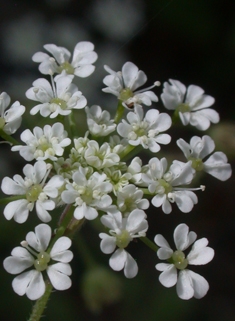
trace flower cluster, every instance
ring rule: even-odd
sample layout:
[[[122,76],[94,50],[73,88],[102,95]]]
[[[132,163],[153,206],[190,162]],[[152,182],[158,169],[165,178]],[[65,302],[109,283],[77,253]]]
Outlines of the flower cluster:
[[[205,94],[199,86],[191,85],[187,89],[180,81],[170,79],[170,84],[165,82],[161,98],[164,106],[169,110],[174,110],[173,117],[150,106],[159,101],[156,95],[151,89],[160,84],[156,81],[152,87],[136,90],[147,82],[147,75],[131,62],[126,62],[118,73],[105,65],[105,70],[109,73],[103,81],[107,87],[102,92],[113,94],[118,99],[116,115],[112,117],[110,113],[98,105],[87,106],[88,100],[74,83],[76,76],[81,78],[88,77],[96,69],[93,65],[97,58],[93,44],[89,42],[79,42],[75,47],[72,59],[69,63],[71,54],[67,49],[50,43],[43,47],[52,55],[38,51],[33,57],[33,61],[40,63],[39,70],[43,75],[49,75],[51,81],[41,77],[33,82],[33,86],[27,90],[26,97],[37,104],[29,111],[32,116],[40,113],[40,117],[55,119],[54,124],[47,124],[42,128],[37,126],[24,130],[20,136],[22,144],[9,137],[19,128],[25,107],[16,102],[6,111],[10,103],[10,97],[5,93],[0,94],[0,135],[13,145],[11,151],[19,153],[25,160],[34,164],[26,164],[23,169],[24,178],[18,174],[2,179],[1,189],[8,197],[0,200],[1,204],[6,204],[3,213],[7,220],[13,219],[18,223],[23,223],[32,216],[35,209],[38,219],[44,223],[50,223],[52,216],[58,218],[58,225],[53,234],[50,225],[40,224],[35,227],[35,232],[29,232],[20,247],[14,248],[10,256],[4,260],[4,267],[10,274],[20,274],[12,281],[13,290],[20,295],[25,295],[33,301],[44,295],[48,283],[58,290],[68,289],[71,285],[71,268],[68,263],[72,260],[73,255],[69,248],[72,240],[85,221],[100,219],[103,229],[99,232],[101,252],[111,254],[109,265],[115,271],[123,270],[127,278],[134,278],[138,272],[138,264],[127,248],[132,241],[134,246],[141,240],[156,252],[159,259],[169,262],[156,264],[156,269],[161,272],[159,279],[164,286],[170,287],[176,284],[177,292],[180,298],[187,299],[192,297],[201,298],[207,293],[209,286],[206,280],[195,272],[187,269],[188,265],[197,265],[206,264],[212,260],[214,252],[208,245],[207,238],[196,240],[196,233],[190,232],[186,224],[179,224],[174,231],[174,239],[177,251],[173,251],[163,236],[158,233],[154,239],[156,245],[146,237],[149,225],[147,211],[151,204],[167,215],[177,208],[184,213],[189,213],[198,202],[196,191],[205,189],[204,185],[194,187],[194,179],[201,170],[224,182],[231,176],[231,167],[225,154],[221,152],[213,152],[216,144],[208,135],[192,137],[189,144],[182,137],[176,142],[186,158],[185,162],[174,159],[170,164],[165,157],[156,157],[162,146],[171,143],[170,128],[178,118],[185,126],[189,124],[200,130],[206,130],[211,124],[219,121],[218,113],[209,107],[214,103],[214,98]],[[87,132],[81,137],[74,115],[84,108],[87,118]],[[133,158],[133,154],[141,149],[148,151],[151,156],[145,165],[139,156]],[[194,243],[192,249],[186,257],[184,251]],[[145,114],[144,105],[149,107]]]

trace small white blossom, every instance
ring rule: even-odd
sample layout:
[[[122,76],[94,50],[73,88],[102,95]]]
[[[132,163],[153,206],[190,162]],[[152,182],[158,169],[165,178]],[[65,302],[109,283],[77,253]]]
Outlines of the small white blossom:
[[[96,141],[92,140],[87,143],[87,148],[84,154],[84,157],[88,165],[95,167],[97,169],[101,169],[106,167],[110,167],[118,164],[120,160],[120,157],[115,153],[111,152],[111,149],[108,143],[105,143],[100,146],[102,147],[99,147],[99,145]]]
[[[172,209],[171,203],[176,203],[178,207],[182,212],[187,213],[191,211],[193,207],[198,201],[196,194],[191,191],[196,189],[189,189],[179,186],[190,184],[193,178],[194,170],[191,166],[191,160],[187,163],[179,163],[181,162],[173,163],[170,167],[168,172],[167,169],[167,161],[165,157],[160,160],[157,158],[152,158],[149,162],[149,170],[147,173],[143,173],[142,176],[143,181],[147,184],[149,192],[156,195],[151,200],[152,204],[156,207],[162,206],[162,209],[165,214],[171,213]],[[197,189],[203,189],[202,187]]]
[[[176,283],[176,289],[178,296],[182,299],[187,300],[193,297],[199,299],[206,295],[209,289],[209,285],[205,278],[198,274],[192,271],[187,269],[187,265],[204,265],[210,262],[214,256],[214,250],[207,246],[209,241],[205,238],[200,239],[195,242],[197,236],[195,232],[189,232],[189,227],[185,224],[179,224],[174,231],[174,240],[177,250],[174,252],[170,247],[165,238],[160,234],[156,235],[154,239],[155,243],[160,247],[157,252],[158,258],[162,260],[168,260],[170,263],[160,263],[156,265],[156,269],[162,272],[159,277],[160,283],[166,287],[173,287]],[[193,243],[195,243],[186,258],[183,251],[187,249]],[[176,273],[178,269],[180,273]]]
[[[106,76],[103,81],[107,87],[101,90],[107,93],[110,93],[118,97],[118,99],[122,101],[122,105],[126,108],[133,108],[134,105],[139,104],[144,104],[148,106],[152,105],[152,101],[157,102],[158,99],[154,92],[148,90],[156,86],[156,84],[148,88],[137,91],[135,91],[138,87],[142,86],[147,81],[147,77],[143,71],[139,70],[137,66],[131,62],[126,62],[122,68],[122,72],[117,72],[113,71],[110,67],[104,66],[105,70],[111,75]]]
[[[207,108],[214,104],[215,99],[211,96],[204,94],[204,90],[200,87],[195,85],[190,85],[188,88],[186,94],[186,87],[180,82],[176,80],[171,79],[169,80],[170,84],[167,82],[164,83],[163,95],[162,93],[161,98],[165,107],[170,110],[175,110],[176,117],[180,117],[183,125],[187,125],[190,124],[200,130],[205,130],[209,128],[210,122],[215,123],[219,123],[219,114],[213,109]]]
[[[211,155],[204,163],[203,159],[213,152],[215,148],[215,144],[213,139],[206,135],[201,138],[197,136],[192,137],[189,144],[182,139],[177,140],[177,144],[183,152],[185,156],[188,160],[192,161],[192,166],[196,171],[200,171],[204,170],[204,171],[222,181],[224,181],[231,177],[232,172],[231,165],[227,163],[227,159],[226,155],[222,152],[216,152]]]
[[[54,118],[60,115],[65,116],[70,114],[73,109],[81,109],[85,107],[87,103],[86,99],[78,89],[72,82],[74,76],[70,75],[66,76],[63,72],[63,74],[55,77],[55,84],[54,89],[51,85],[46,79],[40,78],[33,82],[33,87],[27,90],[26,97],[32,100],[41,102],[40,104],[33,107],[30,112],[31,115],[34,115],[40,111],[40,114],[44,117],[50,116],[50,118]]]
[[[136,262],[133,258],[125,249],[131,241],[135,238],[142,237],[146,236],[146,232],[148,228],[148,223],[146,219],[146,215],[144,211],[138,209],[134,209],[127,218],[122,218],[120,211],[115,214],[103,215],[101,219],[102,224],[109,228],[111,236],[105,233],[100,233],[99,236],[102,240],[100,246],[103,253],[108,254],[112,253],[117,246],[118,248],[112,255],[109,260],[109,264],[112,269],[116,271],[121,271],[124,267],[124,275],[128,278],[132,278],[136,276],[138,272],[138,267]]]
[[[94,136],[99,137],[106,136],[108,135],[115,130],[116,126],[114,122],[114,120],[110,120],[110,113],[107,111],[102,111],[101,107],[97,105],[94,105],[90,107],[91,108],[87,107],[85,109],[87,116],[87,122],[90,133]]]
[[[64,129],[64,125],[60,123],[56,123],[51,126],[46,124],[43,129],[39,127],[35,127],[33,130],[33,133],[28,129],[22,132],[21,137],[20,135],[22,141],[25,142],[26,146],[21,145],[13,146],[11,151],[19,151],[20,155],[27,161],[31,161],[34,159],[40,160],[44,160],[49,159],[53,161],[57,160],[57,156],[62,156],[66,146],[70,145],[71,141],[70,138],[67,138],[67,133]]]
[[[58,238],[49,253],[46,251],[51,239],[51,228],[45,224],[41,224],[35,227],[35,232],[29,232],[26,236],[26,241],[21,242],[22,247],[17,247],[12,250],[11,256],[6,258],[3,263],[5,269],[9,274],[20,274],[14,278],[12,284],[13,290],[20,296],[26,295],[30,300],[38,300],[45,292],[46,287],[43,278],[42,272],[46,271],[52,286],[57,290],[65,290],[71,287],[71,280],[69,277],[72,272],[70,265],[68,263],[73,259],[73,253],[68,249],[71,245],[71,240],[65,236]],[[21,274],[20,273],[31,267],[35,268]],[[52,263],[51,260],[59,262],[57,263]]]
[[[98,215],[97,209],[105,210],[112,202],[112,198],[108,195],[106,195],[112,191],[112,184],[106,181],[106,174],[100,174],[97,172],[93,173],[88,179],[86,178],[87,170],[81,167],[80,167],[78,171],[73,174],[73,183],[66,185],[67,190],[63,191],[61,197],[64,202],[68,204],[74,204],[75,207],[74,216],[78,221],[84,218],[91,220],[95,219]]]
[[[3,213],[7,220],[14,218],[15,221],[19,223],[24,223],[27,219],[30,211],[32,211],[35,204],[37,215],[42,222],[48,222],[52,219],[48,211],[54,210],[55,206],[54,201],[48,198],[56,198],[58,195],[58,189],[63,185],[64,181],[63,177],[58,175],[54,176],[46,183],[45,182],[49,174],[50,170],[44,161],[39,161],[32,165],[28,164],[24,166],[23,171],[25,178],[23,178],[18,174],[13,176],[13,180],[6,176],[2,181],[1,190],[8,195],[17,195],[22,197],[17,200],[11,201],[5,208]]]
[[[122,212],[125,217],[127,217],[134,209],[138,209],[145,210],[149,208],[149,202],[147,199],[143,199],[143,191],[139,189],[134,185],[133,184],[129,184],[129,185],[124,186],[121,190],[117,191],[117,209],[113,207],[108,211],[114,213],[118,211]]]
[[[142,173],[143,173],[147,172],[148,168],[148,166],[142,166],[142,160],[138,157],[134,157],[136,158],[133,158],[130,164],[127,169],[127,172],[131,174],[132,176],[130,180],[133,183],[139,186],[145,186],[145,184],[142,179]]]
[[[117,191],[121,191],[123,187],[129,184],[129,181],[131,177],[131,175],[130,173],[126,173],[122,174],[121,170],[114,168],[116,167],[112,167],[110,168],[104,168],[104,172],[107,176],[107,181],[109,181],[113,186],[113,192],[116,196],[117,195]]]
[[[97,54],[94,50],[94,45],[90,42],[84,41],[76,44],[73,54],[72,60],[70,63],[69,61],[71,54],[66,48],[57,46],[53,44],[47,44],[43,46],[49,53],[54,56],[52,57],[47,54],[42,52],[38,52],[33,55],[32,60],[40,63],[39,67],[39,71],[43,74],[61,73],[64,69],[67,74],[73,74],[77,76],[82,78],[87,77],[94,72],[95,68],[92,64],[97,60]]]
[[[135,109],[136,112],[129,112],[127,115],[127,119],[130,124],[124,120],[118,124],[117,130],[120,136],[127,138],[129,145],[135,146],[142,145],[142,147],[151,151],[155,153],[160,150],[160,144],[169,144],[172,138],[167,134],[160,134],[170,128],[171,124],[171,119],[169,115],[165,113],[160,114],[158,110],[152,109],[148,111],[144,117],[143,110],[141,106],[137,105]]]
[[[6,92],[2,92],[0,95],[0,130],[3,130],[6,134],[10,135],[14,134],[19,127],[20,127],[22,119],[22,115],[25,111],[25,107],[18,102],[20,101],[16,101],[9,109],[8,107],[10,104],[10,100],[11,100],[9,96]]]
[[[119,154],[123,151],[128,144],[128,141],[125,139],[120,139],[120,136],[116,135],[112,136],[110,136],[109,139],[109,146],[111,147],[111,151],[114,153]]]

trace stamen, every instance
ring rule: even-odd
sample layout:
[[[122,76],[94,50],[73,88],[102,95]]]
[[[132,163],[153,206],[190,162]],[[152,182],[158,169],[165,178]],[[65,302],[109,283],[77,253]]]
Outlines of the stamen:
[[[30,253],[37,257],[38,255],[38,253],[34,251],[34,250],[30,248],[27,241],[25,240],[20,243],[22,247],[26,248]]]

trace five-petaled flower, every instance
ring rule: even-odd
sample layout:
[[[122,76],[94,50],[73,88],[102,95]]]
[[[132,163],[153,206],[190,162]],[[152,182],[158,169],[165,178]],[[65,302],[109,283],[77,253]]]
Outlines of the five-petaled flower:
[[[12,250],[11,256],[6,258],[3,263],[4,267],[8,273],[15,275],[15,274],[20,274],[14,278],[12,285],[14,291],[21,296],[25,294],[31,300],[38,300],[45,292],[45,282],[43,278],[43,273],[45,270],[51,283],[56,290],[65,290],[71,287],[71,281],[70,276],[72,272],[70,265],[68,263],[73,259],[73,253],[69,249],[71,245],[71,240],[67,237],[63,236],[57,239],[50,251],[47,250],[51,237],[51,228],[45,224],[41,224],[35,227],[35,232],[29,232],[26,236],[26,241],[21,242],[22,247],[17,247]],[[27,269],[33,267],[32,271]],[[28,270],[21,274],[18,273]]]
[[[206,295],[209,288],[209,285],[205,278],[198,274],[192,271],[187,269],[187,265],[204,265],[210,262],[214,256],[214,250],[207,246],[209,241],[205,238],[200,239],[195,242],[197,236],[195,232],[189,232],[189,227],[185,224],[179,224],[174,231],[174,240],[177,250],[173,251],[164,237],[160,234],[156,235],[154,239],[155,243],[160,247],[157,252],[158,258],[162,260],[168,260],[169,263],[160,263],[156,265],[156,269],[162,272],[159,277],[159,281],[166,287],[171,287],[176,284],[177,295],[182,299],[187,300],[193,297],[199,299]],[[191,250],[186,258],[184,252],[193,242],[194,244]],[[177,273],[178,269],[180,273]]]

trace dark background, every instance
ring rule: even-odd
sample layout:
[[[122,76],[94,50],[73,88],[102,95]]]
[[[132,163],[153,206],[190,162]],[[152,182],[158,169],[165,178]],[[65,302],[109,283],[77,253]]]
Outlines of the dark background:
[[[86,79],[77,79],[77,84],[88,100],[88,105],[97,104],[114,112],[116,101],[114,97],[101,92],[103,78],[106,74],[102,66],[106,64],[118,72],[126,61],[132,61],[148,75],[147,87],[157,80],[163,82],[171,78],[179,80],[187,86],[193,84],[200,86],[217,100],[214,107],[221,115],[221,123],[213,126],[206,132],[201,133],[191,128],[176,128],[171,132],[173,139],[171,145],[165,148],[159,158],[166,154],[171,159],[178,159],[183,156],[175,146],[175,140],[181,137],[187,140],[193,135],[209,134],[216,140],[217,150],[222,150],[228,155],[230,163],[234,164],[235,148],[235,128],[234,124],[235,110],[234,80],[235,70],[235,4],[230,1],[201,0],[145,1],[93,1],[57,0],[25,1],[1,1],[0,9],[0,92],[5,91],[12,97],[12,102],[19,100],[27,109],[22,126],[17,133],[16,137],[27,127],[31,129],[39,122],[43,124],[41,116],[36,116],[34,121],[29,115],[30,108],[34,104],[25,99],[25,91],[30,88],[33,81],[41,76],[31,58],[34,53],[43,50],[43,44],[52,43],[68,48],[72,52],[76,43],[85,40],[93,41],[100,59],[96,63],[96,72]],[[233,177],[226,182],[221,182],[209,176],[202,176],[200,183],[206,185],[205,193],[198,192],[199,202],[190,214],[182,214],[176,207],[169,216],[153,207],[148,212],[150,228],[147,236],[152,239],[158,233],[163,234],[173,246],[172,234],[175,227],[183,222],[198,234],[198,238],[207,237],[216,252],[214,260],[206,266],[191,268],[205,277],[210,284],[210,289],[206,297],[200,300],[183,301],[178,298],[174,288],[166,289],[158,281],[158,273],[154,267],[157,262],[156,255],[140,242],[131,244],[130,253],[138,260],[139,272],[136,278],[132,280],[124,279],[123,272],[106,274],[112,272],[108,265],[109,256],[99,251],[98,222],[87,223],[82,232],[83,240],[77,238],[73,246],[75,257],[72,263],[73,275],[73,287],[68,291],[52,293],[44,320],[110,320],[185,321],[203,320],[201,321],[235,320],[234,296],[234,244],[235,221],[234,216],[234,181]],[[17,296],[11,288],[12,276],[0,267],[1,281],[1,320],[27,320],[33,303],[26,298]],[[6,221],[3,214],[0,218],[0,240],[2,261],[11,251],[40,220],[32,216],[24,225]],[[1,178],[7,175],[11,177],[16,173],[22,174],[23,160],[18,154],[9,152],[9,146],[1,145],[0,172]],[[81,252],[85,241],[97,263],[108,269],[89,284],[85,280],[87,254]],[[120,297],[116,303],[108,304],[100,311],[91,308],[91,299],[87,305],[83,299],[85,290],[109,302],[114,297]],[[83,134],[86,129],[84,122],[84,113],[80,112],[78,120]],[[159,103],[153,107],[165,111]],[[162,87],[154,91],[160,96]],[[101,281],[94,290],[94,283]]]

